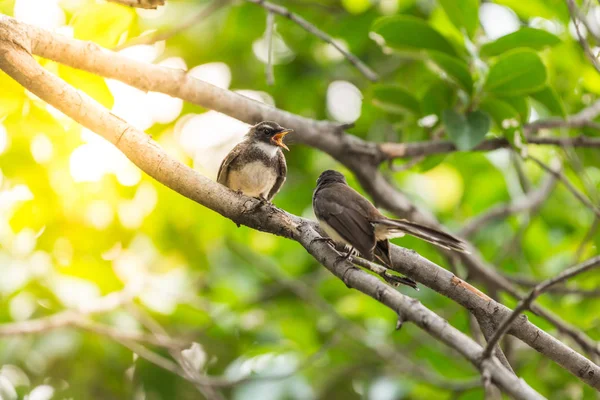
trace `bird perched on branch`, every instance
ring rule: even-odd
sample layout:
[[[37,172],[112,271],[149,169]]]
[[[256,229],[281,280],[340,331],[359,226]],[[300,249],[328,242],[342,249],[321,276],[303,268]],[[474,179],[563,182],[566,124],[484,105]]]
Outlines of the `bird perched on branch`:
[[[462,252],[467,252],[465,243],[449,234],[418,224],[405,220],[392,219],[385,216],[372,204],[364,197],[348,185],[343,174],[332,170],[327,170],[321,174],[317,181],[317,186],[313,195],[313,209],[321,228],[334,242],[350,246],[350,250],[345,258],[349,257],[355,248],[361,256],[371,261],[375,259],[387,266],[391,266],[392,262],[390,252],[389,239],[400,237],[408,234],[429,242],[446,249]]]
[[[217,182],[235,191],[270,202],[280,189],[286,179],[287,167],[285,157],[281,149],[290,150],[283,142],[284,136],[293,130],[281,127],[277,122],[263,121],[251,127],[244,140],[240,143],[225,157],[218,171]]]

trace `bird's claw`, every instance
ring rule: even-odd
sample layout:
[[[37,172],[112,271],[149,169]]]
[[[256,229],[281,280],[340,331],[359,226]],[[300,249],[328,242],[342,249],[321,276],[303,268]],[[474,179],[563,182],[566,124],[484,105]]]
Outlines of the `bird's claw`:
[[[335,243],[331,238],[327,237],[318,237],[311,240],[309,245],[311,246],[316,242],[325,242],[333,248],[335,249],[336,248],[336,244]]]

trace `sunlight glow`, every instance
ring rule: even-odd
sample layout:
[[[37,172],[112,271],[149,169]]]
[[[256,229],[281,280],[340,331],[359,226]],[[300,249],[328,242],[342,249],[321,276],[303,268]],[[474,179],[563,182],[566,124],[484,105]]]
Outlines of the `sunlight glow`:
[[[441,164],[423,174],[411,174],[407,179],[405,184],[411,192],[415,193],[430,207],[439,211],[450,211],[456,208],[459,204],[462,198],[464,191],[464,184],[461,174],[453,167],[446,164]]]
[[[90,203],[87,209],[85,216],[87,223],[99,230],[106,229],[113,222],[114,216],[114,212],[111,206],[108,202],[99,200]]]
[[[50,285],[57,297],[66,307],[73,308],[84,308],[93,304],[100,298],[101,293],[97,285],[91,281],[71,276],[62,276],[58,275],[51,280]]]
[[[4,153],[8,147],[9,143],[9,140],[6,129],[3,124],[0,123],[0,154]]]
[[[65,24],[66,19],[65,14],[61,7],[58,4],[58,0],[16,0],[14,8],[14,16],[18,19],[41,28],[52,30]]]
[[[188,75],[223,89],[228,89],[232,78],[231,71],[228,65],[222,62],[213,62],[210,63],[199,65],[191,69],[188,73]]]
[[[31,142],[30,146],[30,150],[34,159],[37,163],[42,164],[47,163],[52,158],[53,154],[53,145],[49,138],[44,134],[41,133],[34,136]]]
[[[316,48],[314,54],[316,61],[338,62],[344,60],[344,55],[330,43],[320,43]],[[346,41],[342,39],[334,38],[333,40],[342,48],[347,50],[348,46]]]
[[[519,19],[515,12],[509,8],[497,4],[489,3],[482,3],[479,12],[480,21],[489,39],[493,40],[513,32],[520,28],[520,24]]]
[[[334,119],[341,122],[348,123],[356,121],[361,116],[362,100],[363,96],[359,89],[351,83],[346,81],[334,81],[329,86],[327,90],[327,109],[330,116]]]
[[[273,65],[289,63],[295,58],[295,54],[287,45],[281,36],[275,30],[272,37],[272,63]],[[259,61],[266,64],[268,61],[268,52],[269,46],[267,38],[264,36],[254,41],[252,47],[254,54]]]
[[[76,148],[72,153],[70,157],[70,172],[75,182],[97,182],[104,176],[111,173],[115,175],[119,183],[124,186],[134,186],[138,184],[141,179],[141,171],[122,153],[108,141],[88,130],[84,128],[82,131],[82,139],[87,142]]]

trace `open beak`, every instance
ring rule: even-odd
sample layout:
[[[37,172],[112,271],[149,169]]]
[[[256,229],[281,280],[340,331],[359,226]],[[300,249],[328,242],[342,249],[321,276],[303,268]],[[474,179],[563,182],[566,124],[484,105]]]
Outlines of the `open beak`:
[[[289,149],[283,142],[283,138],[289,133],[294,131],[291,129],[286,129],[274,135],[271,140],[274,144],[289,151]]]

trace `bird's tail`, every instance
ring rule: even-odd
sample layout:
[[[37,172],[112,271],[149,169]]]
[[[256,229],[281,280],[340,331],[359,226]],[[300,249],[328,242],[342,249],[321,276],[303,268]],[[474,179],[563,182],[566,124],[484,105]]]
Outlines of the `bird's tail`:
[[[375,223],[375,230],[378,240],[384,239],[389,239],[402,236],[406,234],[416,237],[446,249],[465,253],[469,253],[465,242],[447,233],[405,220],[396,220],[386,218]]]

